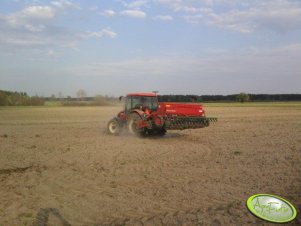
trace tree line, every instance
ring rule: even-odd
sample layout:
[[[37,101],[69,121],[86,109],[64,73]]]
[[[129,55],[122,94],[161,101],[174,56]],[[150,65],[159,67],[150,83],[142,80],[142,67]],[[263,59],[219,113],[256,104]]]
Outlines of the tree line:
[[[69,96],[65,97],[64,98],[60,92],[57,98],[53,93],[50,97],[30,96],[25,92],[16,92],[0,90],[0,106],[40,106],[45,105],[46,102],[51,102],[56,105],[69,106],[102,106],[109,105],[118,101],[118,98],[114,97],[105,96],[99,95],[94,96],[96,97],[87,97],[85,90],[79,90],[76,94],[76,98]]]
[[[106,96],[98,95],[94,97],[87,97],[85,90],[79,90],[76,94],[75,98],[70,96],[64,97],[60,94],[56,98],[54,94],[49,97],[32,96],[28,96],[26,92],[15,92],[0,90],[0,106],[40,106],[45,104],[45,102],[57,102],[64,106],[103,106],[118,102],[118,98],[111,96],[112,97]],[[285,101],[301,101],[301,94],[248,94],[241,92],[243,93],[228,95],[158,95],[159,102],[249,102],[247,101],[256,102],[262,102]]]
[[[160,95],[158,96],[159,102],[249,102],[247,101],[256,102],[262,102],[295,101],[301,101],[301,94],[256,94],[238,93],[240,94],[224,95]]]
[[[43,97],[35,96],[28,96],[26,92],[16,92],[6,91],[0,90],[0,106],[39,106],[44,105],[45,101]]]

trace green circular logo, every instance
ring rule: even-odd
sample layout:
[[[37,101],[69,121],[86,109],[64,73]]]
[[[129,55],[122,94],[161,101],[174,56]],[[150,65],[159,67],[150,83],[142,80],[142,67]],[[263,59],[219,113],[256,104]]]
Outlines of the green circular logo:
[[[254,214],[256,216],[260,218],[271,222],[278,223],[284,223],[292,221],[296,216],[297,214],[295,207],[289,202],[283,198],[272,195],[266,194],[257,194],[248,198],[247,202],[247,206],[250,212]]]

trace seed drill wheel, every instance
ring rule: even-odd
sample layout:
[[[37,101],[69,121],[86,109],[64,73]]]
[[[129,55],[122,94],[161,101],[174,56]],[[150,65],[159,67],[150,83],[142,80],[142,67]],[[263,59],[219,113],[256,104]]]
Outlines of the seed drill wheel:
[[[127,125],[129,133],[133,135],[143,135],[144,131],[138,128],[138,127],[137,123],[140,118],[141,117],[137,114],[135,113],[131,113],[127,121]]]
[[[107,126],[107,130],[109,134],[114,135],[119,135],[121,128],[119,123],[117,119],[115,118],[113,119],[112,119],[108,122]]]

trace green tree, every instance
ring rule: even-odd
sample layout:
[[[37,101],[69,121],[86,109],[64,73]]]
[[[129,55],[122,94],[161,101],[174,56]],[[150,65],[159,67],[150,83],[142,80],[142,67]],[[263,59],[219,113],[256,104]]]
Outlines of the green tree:
[[[43,97],[35,96],[34,96],[30,98],[30,105],[40,106],[44,105],[44,101],[45,102]]]
[[[14,92],[10,97],[10,105],[14,106],[23,105],[23,99],[21,95],[17,92]]]
[[[248,102],[250,99],[249,95],[246,93],[242,92],[236,96],[236,101],[243,103],[244,102]]]
[[[8,97],[4,92],[0,91],[0,106],[7,106],[8,104]]]

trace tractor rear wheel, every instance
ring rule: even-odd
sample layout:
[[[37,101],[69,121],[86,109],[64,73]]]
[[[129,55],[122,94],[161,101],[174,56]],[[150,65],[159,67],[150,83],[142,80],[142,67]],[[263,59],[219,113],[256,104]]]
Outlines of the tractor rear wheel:
[[[117,119],[115,118],[113,119],[112,119],[108,122],[107,127],[107,132],[112,135],[119,135],[121,130],[121,127]]]
[[[129,133],[133,135],[141,135],[143,134],[143,130],[139,129],[138,126],[138,121],[140,118],[141,117],[137,114],[135,113],[131,113],[127,121],[127,125]]]
[[[159,129],[157,131],[157,135],[160,136],[164,136],[166,132],[166,129],[164,128]]]

